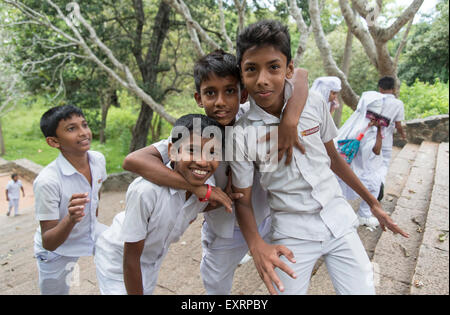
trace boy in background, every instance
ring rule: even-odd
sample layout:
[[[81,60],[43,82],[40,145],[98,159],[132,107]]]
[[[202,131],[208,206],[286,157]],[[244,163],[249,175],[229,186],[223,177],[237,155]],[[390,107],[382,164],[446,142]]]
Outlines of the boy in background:
[[[378,91],[385,96],[383,107],[389,114],[392,119],[391,124],[383,130],[383,142],[382,146],[383,166],[381,170],[380,170],[384,184],[392,154],[394,128],[399,133],[403,140],[406,140],[406,134],[402,126],[402,122],[405,118],[404,113],[404,103],[396,97],[395,80],[393,77],[385,76],[380,79],[378,83]]]
[[[15,216],[19,215],[19,209],[20,189],[22,192],[23,197],[25,197],[25,194],[23,186],[21,182],[18,178],[18,174],[13,173],[11,176],[11,180],[7,183],[5,194],[6,192],[6,200],[9,202],[7,214],[5,215],[9,216],[12,208],[14,208],[14,214]]]
[[[43,114],[40,122],[40,126],[48,145],[60,151],[59,156],[42,170],[34,181],[33,186],[35,197],[35,214],[39,224],[34,239],[34,250],[39,272],[39,286],[42,294],[60,295],[69,293],[70,285],[70,274],[80,256],[93,256],[95,241],[102,227],[97,221],[99,197],[99,192],[103,182],[106,178],[105,158],[100,152],[90,151],[92,136],[91,131],[81,109],[71,105],[65,105],[52,108]]]

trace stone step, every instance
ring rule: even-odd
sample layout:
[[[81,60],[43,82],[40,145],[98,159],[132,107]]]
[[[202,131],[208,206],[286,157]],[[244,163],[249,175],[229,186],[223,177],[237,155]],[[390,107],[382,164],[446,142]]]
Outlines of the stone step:
[[[395,198],[399,198],[407,179],[409,175],[412,164],[416,157],[417,153],[419,149],[419,145],[413,144],[408,144],[394,157],[394,153],[393,155],[387,176],[386,175],[385,196],[391,196]]]
[[[399,235],[395,235],[390,232],[383,233],[378,241],[372,261],[374,265],[376,289],[378,294],[384,295],[389,294],[401,295],[410,293],[410,287],[418,255],[419,249],[423,236],[423,230],[430,202],[433,186],[437,152],[439,144],[424,141],[420,146],[415,159],[408,178],[396,205],[395,210],[391,216],[394,221],[405,231],[410,234],[410,238],[404,238]]]
[[[392,157],[385,184],[385,196],[381,203],[383,208],[387,213],[391,214],[394,209],[401,191],[403,188],[409,175],[414,160],[419,149],[419,145],[408,144],[402,148],[393,147]],[[308,294],[313,295],[330,295],[335,294],[335,292],[325,264],[322,264],[312,276]],[[380,228],[374,231],[367,230],[365,227],[359,227],[358,232],[369,258],[372,258],[377,243],[382,233]],[[356,212],[360,201],[350,202]]]
[[[449,230],[449,143],[441,143],[439,146],[433,191],[431,196],[431,200],[427,218],[424,230],[423,240],[421,245],[410,292],[411,294],[430,295],[449,295],[449,242],[448,238]]]

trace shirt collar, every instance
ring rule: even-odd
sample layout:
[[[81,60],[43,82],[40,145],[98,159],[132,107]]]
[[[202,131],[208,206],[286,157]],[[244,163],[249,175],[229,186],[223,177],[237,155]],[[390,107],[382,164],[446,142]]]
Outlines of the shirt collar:
[[[253,98],[249,95],[250,106],[249,113],[247,118],[251,120],[258,121],[262,120],[266,124],[280,123],[280,118],[268,113],[258,106]],[[284,97],[284,101],[282,109],[282,116],[284,111],[284,110],[288,101],[293,93],[293,85],[289,80],[285,79]]]
[[[167,187],[169,188],[169,191],[171,195],[175,195],[176,193],[185,194],[186,192],[185,190],[177,189],[171,187]],[[174,170],[171,165],[171,161],[170,161],[166,164],[166,168],[167,167],[170,169]]]
[[[63,175],[68,176],[70,176],[76,173],[79,173],[71,163],[66,159],[62,153],[59,153],[57,160],[58,165]],[[88,161],[90,164],[92,160],[91,158],[89,150],[87,153],[88,157]]]

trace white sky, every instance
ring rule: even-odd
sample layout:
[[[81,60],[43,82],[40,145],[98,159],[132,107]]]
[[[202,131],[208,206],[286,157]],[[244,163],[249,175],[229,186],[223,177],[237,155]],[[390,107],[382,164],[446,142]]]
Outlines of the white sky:
[[[418,13],[419,15],[424,14],[429,14],[435,12],[435,9],[438,2],[438,0],[424,0],[424,1]],[[408,6],[414,1],[412,0],[396,0],[396,5],[402,6],[406,8]]]

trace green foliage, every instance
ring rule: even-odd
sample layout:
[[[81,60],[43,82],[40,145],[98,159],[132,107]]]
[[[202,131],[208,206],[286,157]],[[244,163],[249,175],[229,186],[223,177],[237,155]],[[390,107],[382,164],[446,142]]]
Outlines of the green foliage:
[[[413,84],[417,78],[423,82],[433,83],[437,77],[444,82],[448,82],[449,76],[449,4],[448,0],[441,0],[437,6],[439,16],[431,23],[423,22],[414,27],[415,28],[410,41],[406,47],[402,62],[399,66],[399,75],[400,79],[405,81],[409,85]]]
[[[409,86],[404,83],[401,85],[399,99],[402,100],[405,106],[405,119],[408,120],[418,118],[422,118],[434,115],[447,114],[449,111],[449,83],[442,83],[438,78],[434,84],[420,82],[418,78],[413,85]]]

